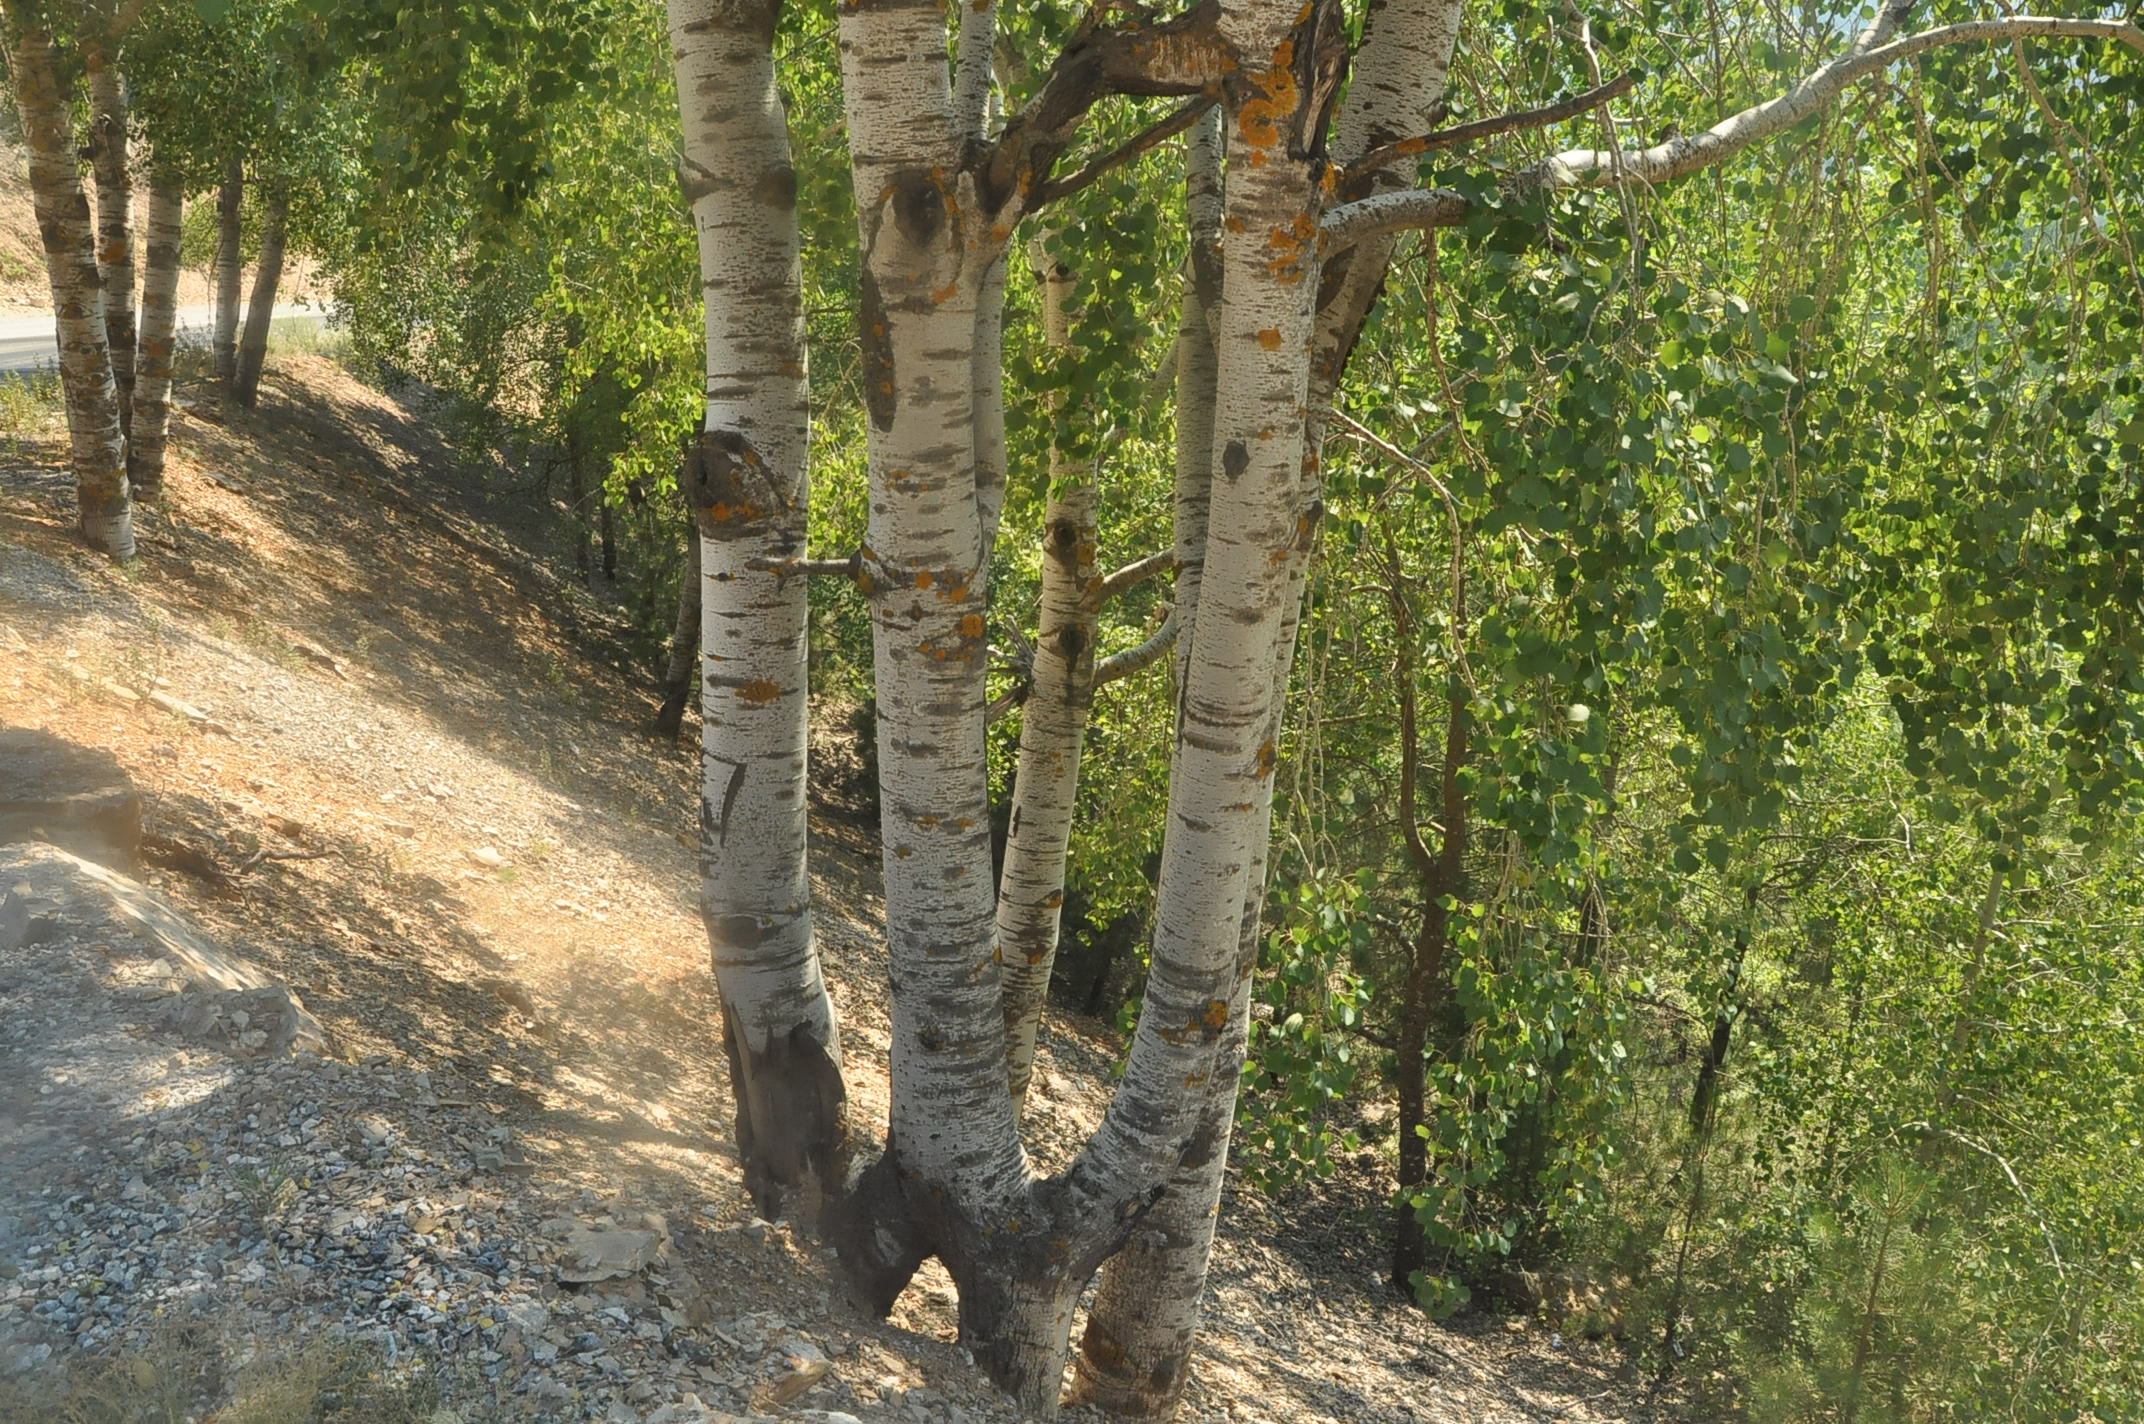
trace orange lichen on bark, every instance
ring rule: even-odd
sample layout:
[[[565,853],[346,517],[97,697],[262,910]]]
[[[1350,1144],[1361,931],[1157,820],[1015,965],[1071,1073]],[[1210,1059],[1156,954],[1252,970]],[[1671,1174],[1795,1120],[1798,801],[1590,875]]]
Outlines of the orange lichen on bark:
[[[1293,72],[1294,46],[1292,40],[1283,40],[1274,52],[1272,65],[1254,81],[1257,94],[1243,104],[1237,115],[1238,131],[1243,142],[1252,150],[1255,164],[1257,152],[1275,147],[1280,142],[1282,122],[1292,117],[1299,106],[1300,94]]]
[[[1270,229],[1266,242],[1268,252],[1267,271],[1275,279],[1285,284],[1302,281],[1307,273],[1307,257],[1314,252],[1320,229],[1315,219],[1307,212],[1301,212],[1290,223]]]
[[[777,683],[764,679],[755,679],[742,684],[736,691],[737,697],[744,702],[757,706],[763,706],[778,700],[782,694],[782,689]]]

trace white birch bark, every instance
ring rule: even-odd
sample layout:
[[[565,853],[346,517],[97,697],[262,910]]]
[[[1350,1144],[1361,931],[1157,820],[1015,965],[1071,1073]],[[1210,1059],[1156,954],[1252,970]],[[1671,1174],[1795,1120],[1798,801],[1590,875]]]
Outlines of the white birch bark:
[[[51,35],[35,8],[24,0],[5,0],[4,8],[11,72],[29,159],[33,204],[44,250],[56,314],[56,338],[77,491],[79,529],[86,543],[118,560],[135,556],[122,427],[106,337],[101,281],[97,266],[90,213],[76,161],[70,107],[59,81]]]
[[[1445,98],[1449,72],[1463,16],[1464,0],[1380,0],[1371,10],[1362,46],[1355,58],[1354,76],[1336,121],[1332,158],[1344,168],[1372,149],[1426,131]],[[1311,407],[1319,429],[1312,446],[1322,437],[1323,414],[1330,406],[1363,325],[1374,306],[1400,239],[1390,234],[1340,252],[1326,262],[1321,281],[1324,288],[1312,350]],[[1409,186],[1403,174],[1384,167],[1368,175],[1340,198],[1350,200]]]
[[[771,52],[778,0],[670,0],[669,17],[684,138],[684,181],[698,236],[706,316],[706,413],[689,488],[701,540],[703,758],[701,829],[702,908],[721,994],[746,1183],[764,1211],[778,1210],[783,1192],[815,1175],[827,1186],[843,1167],[845,1112],[838,1028],[816,954],[808,873],[806,581],[753,565],[804,553],[807,499],[808,408],[795,176]]]
[[[136,500],[153,502],[161,497],[168,438],[177,320],[177,291],[180,272],[183,189],[175,170],[151,166],[146,220],[139,334],[128,457],[129,477]]]
[[[212,361],[215,375],[228,392],[235,383],[238,360],[238,339],[242,294],[242,210],[244,191],[243,160],[235,155],[227,159],[217,198],[217,245],[213,259]]]
[[[1187,1387],[1246,1045],[1248,1005],[1260,939],[1272,807],[1268,796],[1242,909],[1230,1025],[1212,1075],[1210,1102],[1192,1150],[1126,1249],[1105,1266],[1075,1362],[1077,1396],[1116,1414],[1165,1419],[1174,1413]],[[1442,93],[1459,22],[1460,0],[1386,0],[1375,9],[1335,131],[1343,162],[1380,143],[1422,131]],[[1300,507],[1314,521],[1322,486],[1318,441],[1340,375],[1383,281],[1393,247],[1357,250],[1345,271],[1325,270],[1311,336]],[[1283,625],[1273,656],[1265,736],[1275,746],[1281,732],[1313,530],[1306,526],[1283,599]],[[1186,524],[1186,485],[1179,466],[1179,542]],[[1186,600],[1183,574],[1179,575],[1179,609],[1195,609],[1196,591]],[[1194,206],[1201,183],[1190,179]],[[1186,399],[1180,387],[1179,421]]]
[[[265,351],[286,250],[289,197],[287,191],[278,186],[270,190],[261,219],[260,252],[235,363],[232,393],[240,405],[250,409],[257,404],[259,384],[265,363]]]
[[[964,1338],[997,1323],[977,1317],[979,1224],[1015,1212],[1029,1181],[1005,1084],[984,742],[987,541],[977,470],[976,342],[980,308],[998,253],[982,232],[972,185],[960,168],[963,130],[950,85],[942,15],[933,4],[882,3],[846,8],[841,15],[843,72],[863,257],[864,364],[872,502],[861,579],[872,601],[889,967],[893,981],[892,1100],[886,1159],[860,1188],[885,1251],[863,1239],[866,1294],[885,1306],[926,1252],[940,1253],[960,1286]]]
[[[1217,109],[1186,134],[1185,169],[1188,249],[1185,286],[1176,348],[1175,451],[1173,491],[1176,568],[1174,599],[1179,628],[1174,659],[1174,679],[1181,698],[1203,576],[1214,459],[1215,402],[1218,370],[1215,334],[1221,298],[1220,235],[1223,212],[1221,115]]]
[[[1209,1085],[1238,1012],[1240,925],[1269,814],[1275,749],[1269,733],[1274,662],[1305,515],[1299,501],[1308,346],[1315,289],[1315,194],[1310,165],[1289,152],[1293,128],[1312,98],[1298,87],[1292,34],[1298,11],[1287,4],[1253,4],[1220,13],[1220,29],[1240,63],[1226,90],[1228,181],[1221,245],[1222,301],[1217,327],[1217,389],[1213,481],[1204,572],[1193,623],[1175,751],[1148,989],[1125,1074],[1102,1125],[1074,1168],[1073,1179],[1103,1201],[1163,1197],[1148,1173],[1156,1160],[1173,1165],[1199,1150],[1198,1132],[1210,1109]]]
[[[1040,1022],[1058,944],[1066,865],[1086,727],[1095,683],[1094,645],[1102,587],[1097,572],[1096,488],[1094,480],[1053,436],[1050,445],[1038,624],[1029,696],[1024,703],[1011,813],[1000,878],[996,913],[1008,1058],[1008,1085],[1017,1109],[1024,1102],[1033,1067]],[[1060,350],[1069,344],[1069,295],[1073,274],[1036,243],[1034,259],[1042,285],[1044,340]],[[1066,396],[1061,390],[1050,397],[1055,417],[1062,419]]]
[[[121,75],[113,46],[101,39],[84,41],[83,51],[90,98],[90,150],[96,187],[97,259],[104,286],[107,340],[124,430],[130,423],[136,360],[135,272],[132,233],[132,188],[128,157],[128,122]]]

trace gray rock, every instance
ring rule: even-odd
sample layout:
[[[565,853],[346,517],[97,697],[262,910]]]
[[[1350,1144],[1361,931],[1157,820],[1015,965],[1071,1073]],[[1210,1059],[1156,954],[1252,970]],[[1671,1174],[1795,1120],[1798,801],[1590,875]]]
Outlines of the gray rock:
[[[159,895],[124,874],[51,844],[24,843],[0,846],[0,883],[9,897],[53,918],[114,939],[129,939],[141,955],[162,962],[159,972],[181,993],[128,998],[155,1005],[163,1020],[187,1036],[206,1040],[237,1058],[277,1058],[296,1054],[333,1055],[330,1036],[289,986],[272,982],[252,965],[207,939]],[[21,916],[18,908],[0,919],[10,924]],[[35,940],[18,937],[17,947]]]

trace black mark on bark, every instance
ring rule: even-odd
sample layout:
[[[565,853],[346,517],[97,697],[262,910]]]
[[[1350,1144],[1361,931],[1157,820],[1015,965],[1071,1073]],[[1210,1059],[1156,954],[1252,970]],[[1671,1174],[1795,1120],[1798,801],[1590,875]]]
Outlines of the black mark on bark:
[[[897,409],[895,364],[887,315],[874,277],[867,266],[862,270],[860,303],[862,371],[867,409],[874,428],[884,433],[892,425]]]
[[[938,185],[927,172],[910,171],[897,180],[893,197],[893,209],[896,226],[908,241],[920,247],[932,244],[943,230],[946,218],[945,198]]]

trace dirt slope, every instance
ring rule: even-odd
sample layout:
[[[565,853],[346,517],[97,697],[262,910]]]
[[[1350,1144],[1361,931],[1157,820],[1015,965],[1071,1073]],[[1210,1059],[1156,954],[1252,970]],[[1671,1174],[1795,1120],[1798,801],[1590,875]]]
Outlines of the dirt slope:
[[[51,309],[51,295],[29,187],[27,154],[22,148],[0,140],[0,317],[34,315]],[[185,251],[177,299],[180,307],[205,306],[213,300],[208,270],[209,252]],[[317,300],[320,295],[311,262],[300,254],[287,264],[281,284],[281,301]],[[245,292],[250,293],[253,270],[249,265],[244,272]],[[136,205],[147,202],[141,189],[137,188]]]
[[[168,868],[149,877],[201,926],[304,994],[354,1067],[297,1089],[286,1065],[235,1091],[241,1138],[265,1097],[303,1091],[412,1145],[397,1178],[361,1152],[342,1163],[331,1210],[430,1220],[416,1193],[453,1190],[508,1245],[486,1282],[523,1289],[551,1324],[524,1332],[495,1318],[392,1335],[389,1355],[460,1361],[448,1394],[464,1416],[640,1419],[689,1390],[740,1409],[792,1330],[831,1359],[828,1376],[789,1407],[846,1410],[870,1421],[1008,1418],[953,1345],[952,1296],[941,1273],[923,1277],[885,1324],[857,1317],[812,1244],[751,1221],[734,1162],[712,987],[693,901],[694,756],[642,733],[655,701],[643,678],[623,667],[613,619],[542,548],[547,515],[524,476],[449,445],[413,410],[319,359],[291,357],[270,373],[258,414],[227,413],[196,392],[178,428],[166,510],[144,519],[140,568],[117,572],[74,545],[57,430],[0,451],[0,723],[43,727],[114,752],[141,786],[168,865],[197,855],[232,878]],[[1604,1347],[1552,1341],[1546,1328],[1482,1318],[1445,1330],[1392,1301],[1375,1280],[1374,1201],[1366,1194],[1279,1207],[1235,1193],[1226,1211],[1206,1342],[1184,1418],[1246,1420],[1635,1420],[1653,1416]],[[847,807],[820,804],[814,849],[822,942],[846,1029],[861,1132],[883,1121],[886,1036],[875,855],[868,829]],[[562,1218],[618,1227],[659,1212],[674,1273],[694,1279],[699,1306],[680,1318],[636,1280],[561,1286],[542,1238]],[[1054,1024],[1038,1077],[1039,1155],[1060,1156],[1100,1113],[1113,1045],[1091,1026]],[[370,1327],[329,1252],[273,1318],[325,1331]],[[465,1137],[460,1113],[497,1126],[516,1160],[434,1184],[424,1168]],[[85,1175],[82,1211],[123,1184],[193,1181],[171,1162],[136,1177],[117,1133]],[[70,1287],[0,1274],[0,1336]],[[214,1228],[243,1243],[275,1236],[246,1218],[256,1201]],[[526,1351],[546,1334],[599,1341],[585,1350]],[[292,1170],[292,1214],[323,1188]],[[288,857],[233,871],[262,848]]]

